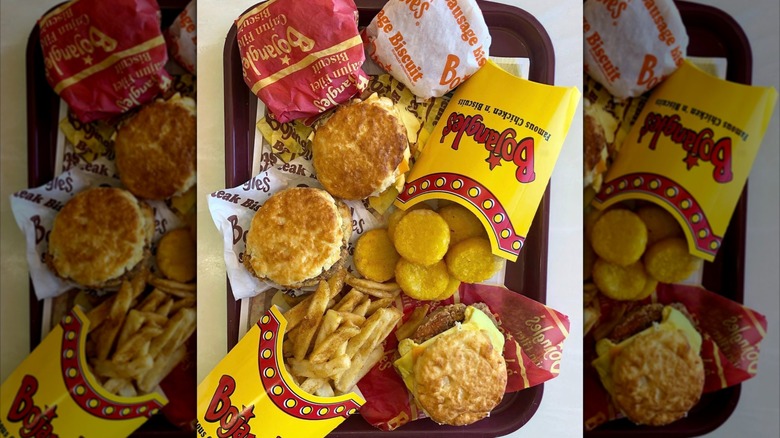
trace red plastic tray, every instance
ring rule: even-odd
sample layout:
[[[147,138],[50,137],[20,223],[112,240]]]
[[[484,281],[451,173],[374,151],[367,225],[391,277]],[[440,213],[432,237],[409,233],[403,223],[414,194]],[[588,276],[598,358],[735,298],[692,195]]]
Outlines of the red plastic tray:
[[[251,178],[257,105],[258,100],[243,81],[235,24],[228,33],[224,49],[225,126],[226,186],[231,187],[239,185]],[[478,1],[492,36],[490,55],[508,57],[525,57],[530,59],[529,80],[553,85],[554,73],[554,53],[552,44],[545,30],[537,20],[525,11],[510,6],[484,1]],[[521,427],[533,416],[542,398],[543,384],[507,395],[486,420],[464,427],[440,426],[428,419],[411,422],[391,433],[393,437],[445,436],[454,434],[471,437],[504,435]],[[507,287],[543,303],[546,299],[547,255],[550,192],[549,185],[538,209],[523,249],[515,263],[507,263],[505,275]],[[330,435],[336,437],[354,437],[383,433],[356,415],[350,417]],[[228,348],[232,349],[238,338],[240,303],[234,299],[228,282],[227,302],[228,306]],[[386,2],[381,0],[358,1],[359,26],[366,26]]]
[[[750,85],[752,76],[752,52],[746,36],[740,26],[729,15],[714,7],[679,0],[676,4],[679,9],[689,37],[688,56],[727,58],[728,63],[726,76],[728,80]],[[731,415],[739,400],[741,385],[736,385],[719,391],[703,395],[700,401],[685,418],[663,427],[637,426],[625,419],[608,422],[585,434],[585,438],[594,438],[636,436],[691,437],[703,435],[719,427]],[[747,220],[747,184],[738,202],[716,259],[712,263],[705,262],[702,283],[705,288],[739,303],[743,302],[744,288],[745,231]],[[598,379],[596,372],[591,366],[586,365],[585,379]],[[585,385],[584,402],[589,402]]]
[[[27,100],[28,164],[28,187],[37,187],[53,179],[55,172],[59,119],[60,99],[50,86],[46,79],[38,25],[36,24],[29,37],[26,50]],[[190,437],[193,433],[180,430],[169,422],[162,414],[158,414],[145,423],[132,436],[150,438],[154,437],[167,438]],[[29,284],[30,332],[30,351],[41,342],[43,307],[43,302],[37,300],[31,280]],[[162,13],[162,27],[166,28],[187,5],[188,0],[158,0]]]

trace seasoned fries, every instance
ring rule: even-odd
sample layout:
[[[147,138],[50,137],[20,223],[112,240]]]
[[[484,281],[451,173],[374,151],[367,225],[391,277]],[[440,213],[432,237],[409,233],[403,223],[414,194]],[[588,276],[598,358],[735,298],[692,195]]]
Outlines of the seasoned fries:
[[[154,391],[160,382],[186,355],[186,342],[195,331],[196,315],[196,283],[183,283],[154,276],[145,269],[123,282],[118,292],[87,313],[91,324],[87,342],[88,361],[93,372],[107,391],[124,396],[134,396]],[[148,288],[152,290],[144,295]]]
[[[304,391],[320,396],[330,396],[350,392],[357,383],[383,356],[382,343],[403,316],[400,310],[390,306],[401,291],[397,285],[378,283],[353,277],[342,270],[329,280],[320,282],[315,292],[284,314],[288,324],[283,349],[289,371]],[[344,283],[353,286],[344,295],[340,293]]]

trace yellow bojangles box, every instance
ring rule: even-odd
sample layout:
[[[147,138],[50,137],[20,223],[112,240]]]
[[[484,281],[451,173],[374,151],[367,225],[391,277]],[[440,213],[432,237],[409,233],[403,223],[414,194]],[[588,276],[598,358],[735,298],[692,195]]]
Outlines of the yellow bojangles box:
[[[333,397],[321,397],[305,393],[293,379],[283,362],[283,340],[287,325],[287,321],[276,307],[271,307],[256,324],[198,386],[197,429],[201,437],[255,437],[259,438],[296,437],[323,437],[361,407],[365,400],[354,393]]]
[[[625,139],[619,155],[608,172],[601,190],[593,202],[601,210],[623,200],[639,199],[655,203],[673,214],[685,232],[691,254],[710,261],[715,258],[760,146],[777,98],[774,88],[749,86],[723,80],[705,73],[687,61],[653,91],[638,118]]]
[[[167,403],[167,399],[160,394],[154,393],[136,397],[121,397],[110,393],[101,387],[87,365],[85,346],[90,323],[82,311],[77,306],[62,321],[16,369],[2,385],[0,389],[0,436],[17,438],[24,437],[127,437]]]
[[[428,199],[445,199],[461,204],[477,216],[487,231],[494,254],[513,261],[517,258],[553,170],[576,109],[580,94],[575,87],[557,87],[536,83],[511,75],[490,61],[457,89],[409,175],[407,184],[394,204],[403,210]]]

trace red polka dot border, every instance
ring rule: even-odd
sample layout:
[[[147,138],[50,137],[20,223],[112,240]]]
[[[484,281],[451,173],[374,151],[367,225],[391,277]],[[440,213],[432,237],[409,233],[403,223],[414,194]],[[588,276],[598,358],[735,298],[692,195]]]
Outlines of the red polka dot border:
[[[153,399],[135,403],[122,403],[102,397],[90,384],[84,374],[84,366],[81,362],[80,347],[79,340],[82,335],[83,323],[76,312],[71,312],[60,321],[63,332],[61,354],[61,370],[64,382],[73,400],[85,411],[99,418],[114,420],[124,420],[142,417],[149,418],[157,413],[164,405],[157,400]]]
[[[279,409],[296,418],[308,420],[323,420],[340,417],[346,418],[356,412],[362,405],[353,399],[332,403],[317,403],[301,397],[284,378],[280,370],[284,365],[283,358],[275,354],[282,351],[283,332],[280,328],[280,322],[275,313],[272,311],[267,313],[256,323],[260,329],[260,337],[258,355],[258,362],[260,378],[264,389],[271,400]]]
[[[507,212],[492,192],[479,182],[466,176],[458,174],[442,172],[428,175],[407,183],[404,189],[397,198],[400,202],[405,203],[417,197],[427,193],[446,193],[454,195],[469,203],[480,212],[490,225],[492,233],[501,251],[512,255],[517,256],[524,245],[525,237],[517,234]]]
[[[648,195],[665,204],[672,207],[685,221],[692,235],[697,249],[702,252],[714,256],[722,244],[723,236],[715,235],[703,209],[693,196],[684,188],[676,182],[661,175],[646,173],[635,173],[625,175],[604,184],[601,191],[596,197],[597,203],[603,203],[620,196],[632,193],[642,193]]]

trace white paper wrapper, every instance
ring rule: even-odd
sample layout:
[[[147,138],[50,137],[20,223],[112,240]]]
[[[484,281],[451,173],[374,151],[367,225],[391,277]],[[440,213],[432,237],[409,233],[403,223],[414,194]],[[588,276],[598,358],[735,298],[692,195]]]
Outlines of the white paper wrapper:
[[[491,42],[490,34],[481,12],[475,0],[443,0],[434,2],[420,1],[389,0],[365,30],[368,54],[373,61],[404,84],[418,97],[425,98],[442,96],[465,80],[487,61]]]
[[[40,300],[54,297],[68,290],[79,287],[74,283],[60,279],[43,263],[43,256],[48,249],[48,238],[56,215],[66,202],[76,194],[91,187],[104,186],[121,187],[114,163],[108,156],[102,156],[89,163],[79,158],[69,143],[63,142],[64,153],[60,154],[58,161],[62,163],[62,172],[51,181],[42,186],[16,192],[10,198],[11,206],[16,222],[25,235],[27,247],[27,257],[30,273],[36,296]],[[166,231],[183,226],[182,222],[168,207],[164,201],[146,201],[155,211],[155,243]]]
[[[192,74],[196,74],[196,45],[197,41],[196,22],[196,2],[192,0],[177,17],[165,33],[166,39],[168,43],[168,50],[174,60]]]
[[[674,72],[684,59],[689,39],[678,10],[672,0],[612,1],[608,2],[589,0],[583,4],[585,46],[584,55],[586,72],[607,88],[612,95],[621,99],[640,95],[653,88],[664,78]]]

